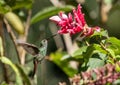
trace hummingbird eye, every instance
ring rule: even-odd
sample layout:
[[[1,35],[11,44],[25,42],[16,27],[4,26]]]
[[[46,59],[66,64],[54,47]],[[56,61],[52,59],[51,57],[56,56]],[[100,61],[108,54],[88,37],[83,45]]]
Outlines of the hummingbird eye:
[[[46,39],[42,40],[42,44],[43,44],[47,41],[45,40]]]
[[[41,48],[41,46],[45,46],[47,44],[47,40],[45,39],[41,41],[40,46]]]

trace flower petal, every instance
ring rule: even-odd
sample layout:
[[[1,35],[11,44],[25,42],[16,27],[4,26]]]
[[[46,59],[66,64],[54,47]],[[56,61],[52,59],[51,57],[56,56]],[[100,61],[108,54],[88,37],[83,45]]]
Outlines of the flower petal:
[[[68,17],[65,13],[61,12],[60,11],[59,16],[54,16],[50,18],[50,20],[56,23],[61,29],[59,30],[58,31],[59,34],[63,34],[70,33],[70,35],[76,34],[77,33],[81,33],[81,37],[85,36],[83,37],[91,36],[94,32],[95,31],[100,31],[100,28],[98,27],[88,27],[85,20],[84,15],[81,10],[81,8],[82,8],[80,4],[79,4],[77,8],[78,9],[73,9],[73,16],[70,12],[68,15]]]
[[[61,21],[61,18],[58,16],[53,16],[49,18],[50,20],[57,23]]]
[[[65,18],[65,20],[68,19],[67,15],[62,12],[59,13],[60,18],[64,20]]]

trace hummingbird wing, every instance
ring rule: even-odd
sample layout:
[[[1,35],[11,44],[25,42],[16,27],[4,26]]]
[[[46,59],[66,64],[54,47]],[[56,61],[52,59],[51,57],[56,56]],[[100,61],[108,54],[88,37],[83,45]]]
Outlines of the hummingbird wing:
[[[20,44],[26,51],[27,52],[32,55],[35,56],[39,54],[39,50],[35,45],[27,43],[21,42],[17,42],[19,46]]]

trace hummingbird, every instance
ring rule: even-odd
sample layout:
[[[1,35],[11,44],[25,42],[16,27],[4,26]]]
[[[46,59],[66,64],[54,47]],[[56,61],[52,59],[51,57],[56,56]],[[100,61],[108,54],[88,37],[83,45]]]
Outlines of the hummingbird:
[[[33,72],[31,78],[34,78],[35,73],[36,73],[37,68],[39,61],[41,64],[41,62],[45,57],[47,53],[48,41],[49,39],[50,41],[51,37],[53,37],[57,35],[58,34],[55,34],[47,38],[42,40],[40,43],[40,47],[39,48],[35,45],[23,42],[17,41],[18,45],[22,46],[25,50],[26,52],[30,54],[34,57],[33,60],[34,67]]]
[[[33,79],[36,72],[39,61],[41,64],[42,59],[43,60],[47,53],[48,41],[47,39],[43,39],[40,43],[40,47],[39,48],[35,45],[31,44],[18,41],[17,40],[18,45],[22,46],[26,52],[30,54],[34,57],[33,60],[34,67],[33,72],[31,76]]]

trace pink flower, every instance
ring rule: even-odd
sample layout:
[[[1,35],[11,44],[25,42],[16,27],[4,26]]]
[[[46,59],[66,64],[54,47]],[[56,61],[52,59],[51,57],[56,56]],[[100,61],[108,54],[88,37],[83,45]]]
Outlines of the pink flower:
[[[73,9],[73,15],[70,13],[67,15],[62,12],[59,13],[59,16],[55,15],[57,16],[53,16],[49,18],[50,20],[54,22],[59,26],[60,26],[61,29],[59,30],[58,31],[59,34],[63,34],[70,33],[70,35],[71,35],[82,32],[82,36],[87,36],[85,37],[92,35],[96,29],[92,29],[92,28],[87,26],[84,16],[84,15],[81,10],[82,6],[81,8],[80,3],[77,8],[77,10],[75,9]]]

